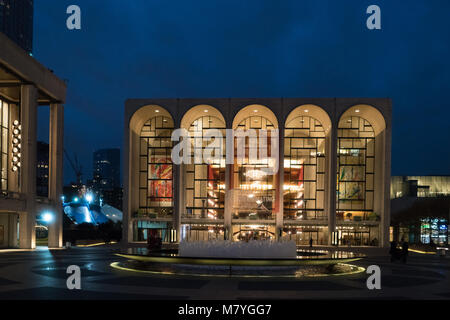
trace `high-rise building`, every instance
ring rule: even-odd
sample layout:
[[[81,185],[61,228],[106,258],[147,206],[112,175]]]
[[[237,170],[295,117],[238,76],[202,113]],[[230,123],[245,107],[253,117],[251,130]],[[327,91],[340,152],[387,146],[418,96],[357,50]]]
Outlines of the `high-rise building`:
[[[33,27],[33,0],[0,0],[0,32],[2,32],[22,48],[29,53],[32,53]]]
[[[111,149],[101,149],[94,152],[93,157],[93,184],[94,188],[100,191],[105,190],[110,190],[114,188],[120,187],[120,148],[113,148]]]
[[[43,197],[48,196],[49,162],[49,144],[39,141],[37,143],[37,158],[36,181],[36,192],[37,196],[41,196]]]

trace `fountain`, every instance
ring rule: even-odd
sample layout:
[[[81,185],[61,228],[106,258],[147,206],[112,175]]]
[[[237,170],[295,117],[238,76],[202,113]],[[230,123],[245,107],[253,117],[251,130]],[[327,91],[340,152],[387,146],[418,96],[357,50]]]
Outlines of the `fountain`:
[[[179,257],[193,257],[216,258],[235,258],[258,259],[296,259],[297,255],[296,245],[294,241],[281,241],[279,242],[267,240],[263,240],[259,241],[255,240],[247,242],[234,242],[223,240],[219,240],[215,241],[195,241],[191,242],[185,241],[181,242],[179,246]]]
[[[111,267],[123,270],[144,273],[175,275],[204,276],[229,276],[262,277],[302,277],[351,274],[365,271],[363,268],[346,263],[361,259],[365,255],[360,255],[346,251],[308,250],[298,250],[294,241],[281,241],[255,240],[246,242],[223,241],[182,241],[179,245],[177,250],[150,250],[146,248],[129,248],[115,255],[128,259],[124,261],[111,263]]]

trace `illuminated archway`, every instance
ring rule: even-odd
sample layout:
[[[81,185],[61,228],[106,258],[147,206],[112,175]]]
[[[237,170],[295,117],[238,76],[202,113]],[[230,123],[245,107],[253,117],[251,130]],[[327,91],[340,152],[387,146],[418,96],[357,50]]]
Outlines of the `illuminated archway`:
[[[244,133],[253,132],[254,136],[250,135],[240,142],[235,137],[234,146],[234,162],[232,166],[231,185],[232,220],[238,222],[248,220],[274,221],[276,213],[276,174],[270,172],[274,165],[271,158],[273,150],[271,135],[271,130],[278,130],[278,122],[274,113],[267,107],[260,105],[249,105],[240,110],[236,115],[233,121],[233,129]],[[267,149],[262,156],[259,147],[263,130],[267,130]],[[244,148],[243,153],[241,150],[242,159],[238,159],[239,153],[239,143],[244,143]],[[270,229],[269,232],[265,232],[263,236],[272,237],[274,230]],[[254,148],[259,150],[253,154],[258,157],[251,157]],[[243,234],[240,229],[238,236]]]
[[[337,223],[348,221],[358,222],[367,221],[380,221],[382,213],[381,202],[382,183],[384,154],[384,143],[380,137],[385,131],[386,125],[383,115],[375,108],[368,105],[357,105],[349,108],[340,116],[338,128],[337,163]],[[360,227],[358,231],[348,230],[341,226],[338,230],[340,243],[347,242],[351,244],[368,245],[380,239],[380,231],[374,228]]]
[[[172,117],[166,109],[156,105],[149,105],[141,108],[134,113],[130,120],[130,166],[129,166],[131,181],[129,196],[131,200],[131,212],[133,219],[133,241],[146,241],[150,232],[158,232],[163,241],[169,235],[168,231],[171,227],[172,218],[174,211],[174,199],[173,166],[171,158],[172,143],[171,136],[174,129],[174,122]]]
[[[226,122],[220,111],[211,105],[199,105],[193,107],[185,113],[181,121],[181,128],[187,130],[190,138],[191,151],[189,156],[190,163],[182,165],[184,207],[182,213],[182,217],[186,223],[182,227],[182,239],[187,238],[194,240],[209,240],[213,238],[223,238],[223,223],[221,229],[214,226],[224,219],[225,195],[225,148]],[[201,220],[206,225],[198,225]],[[216,137],[211,138],[211,134]]]
[[[327,169],[328,151],[327,138],[331,129],[331,121],[328,115],[321,107],[314,105],[303,105],[294,109],[287,117],[284,132],[284,155],[283,220],[292,223],[292,228],[285,228],[283,235],[292,240],[294,238],[299,245],[308,245],[311,238],[315,244],[327,244],[327,235],[324,228],[311,226],[305,229],[305,226],[301,227],[305,221],[328,221],[326,206],[326,201],[329,192],[326,187],[326,182],[329,177],[329,173]]]

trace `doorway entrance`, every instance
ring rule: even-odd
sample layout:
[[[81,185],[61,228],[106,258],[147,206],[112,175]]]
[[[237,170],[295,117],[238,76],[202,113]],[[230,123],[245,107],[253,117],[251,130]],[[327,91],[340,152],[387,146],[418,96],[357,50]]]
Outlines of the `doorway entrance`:
[[[275,239],[275,230],[274,226],[266,225],[238,225],[233,228],[233,241],[240,241],[261,240],[271,240]]]

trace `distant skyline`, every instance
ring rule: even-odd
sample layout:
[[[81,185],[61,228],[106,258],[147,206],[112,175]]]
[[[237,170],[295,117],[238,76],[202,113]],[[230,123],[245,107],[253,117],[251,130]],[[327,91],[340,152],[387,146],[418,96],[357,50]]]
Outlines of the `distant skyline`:
[[[450,29],[447,24],[450,1],[376,1],[382,12],[382,30],[370,31],[365,27],[366,9],[373,1],[350,0],[270,1],[260,0],[198,1],[194,2],[134,0],[130,3],[117,0],[77,1],[82,11],[82,31],[69,31],[66,27],[66,8],[73,3],[69,1],[35,0],[33,55],[62,79],[68,79],[68,94],[65,111],[65,147],[70,154],[77,153],[82,163],[85,180],[92,177],[92,154],[96,149],[122,147],[124,102],[127,98],[186,97],[390,97],[393,101],[392,175],[450,175],[450,156],[449,103],[446,96],[450,89]],[[48,141],[48,109],[43,107],[39,112],[39,139]],[[64,169],[65,183],[76,179],[66,160]]]

